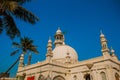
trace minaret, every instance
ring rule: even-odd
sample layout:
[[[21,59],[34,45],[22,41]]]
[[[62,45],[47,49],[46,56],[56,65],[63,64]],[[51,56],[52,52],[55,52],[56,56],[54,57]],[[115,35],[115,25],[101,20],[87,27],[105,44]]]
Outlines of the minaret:
[[[102,30],[101,33],[100,38],[101,44],[102,50],[101,48],[102,53],[105,58],[109,58],[110,57],[109,50],[107,45],[107,41],[103,33],[102,34]]]
[[[111,46],[111,57],[112,55],[113,59],[118,60],[117,55],[116,57],[115,52],[113,48]]]
[[[54,43],[55,47],[60,46],[58,45],[63,45],[64,43],[64,36],[59,27],[57,31],[56,32],[56,33],[54,37],[55,37],[55,42]]]
[[[51,38],[49,38],[47,48],[46,60],[50,62],[51,59],[53,55],[52,50],[52,42]]]
[[[19,67],[23,67],[24,65],[24,54],[21,54],[19,63]]]

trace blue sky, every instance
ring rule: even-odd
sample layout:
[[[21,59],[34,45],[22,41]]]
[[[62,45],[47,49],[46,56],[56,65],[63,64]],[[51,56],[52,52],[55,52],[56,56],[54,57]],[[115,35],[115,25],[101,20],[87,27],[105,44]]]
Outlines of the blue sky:
[[[65,38],[65,43],[71,46],[77,51],[78,55],[80,61],[95,57],[100,56],[102,55],[101,51],[100,38],[100,30],[102,30],[106,37],[108,41],[108,45],[110,49],[111,45],[115,51],[115,52],[119,59],[120,59],[119,54],[120,56],[120,0],[32,0],[31,2],[27,3],[23,6],[32,12],[41,19],[34,25],[29,24],[17,19],[15,19],[18,27],[19,27],[22,36],[26,36],[29,37],[34,40],[34,44],[38,46],[38,49],[40,53],[36,55],[33,54],[32,59],[32,63],[36,63],[37,61],[41,61],[45,59],[47,40],[48,42],[48,37],[51,36],[53,41],[54,41],[54,37],[53,37],[58,27],[60,27],[62,31],[66,31]],[[15,40],[10,40],[8,36],[4,33],[0,35],[1,39],[0,40],[1,47],[0,54],[0,72],[4,72],[17,58],[19,54],[16,55],[11,57],[10,53],[15,50],[12,46],[12,41],[16,41],[19,42],[18,38],[13,39]],[[12,77],[13,76],[14,76],[17,70],[17,64],[10,72]],[[25,60],[26,64],[27,59],[27,55],[26,55]]]

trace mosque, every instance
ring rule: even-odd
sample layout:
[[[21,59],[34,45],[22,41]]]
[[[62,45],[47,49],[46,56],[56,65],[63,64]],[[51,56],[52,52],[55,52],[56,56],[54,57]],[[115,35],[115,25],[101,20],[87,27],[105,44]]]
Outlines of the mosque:
[[[53,50],[52,47],[52,40],[50,39],[48,40],[47,49],[46,58],[44,61],[38,62],[34,64],[28,65],[24,65],[24,56],[23,54],[21,55],[18,67],[17,76],[17,80],[22,80],[23,77],[24,79],[25,80],[120,80],[120,62],[115,54],[115,51],[111,48],[110,50],[107,45],[107,40],[102,32],[101,31],[100,37],[101,45],[101,49],[102,55],[98,57],[82,61],[78,61],[78,57],[77,53],[74,48],[66,44],[65,44],[64,40],[65,40],[64,36],[61,30],[59,29],[58,28],[54,37],[55,38],[54,45],[55,46]]]

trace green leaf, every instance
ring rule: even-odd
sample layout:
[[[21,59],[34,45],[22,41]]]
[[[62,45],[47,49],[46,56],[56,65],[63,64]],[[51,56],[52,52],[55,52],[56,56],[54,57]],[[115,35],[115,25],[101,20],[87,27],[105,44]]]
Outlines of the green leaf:
[[[4,25],[6,30],[6,34],[12,39],[16,36],[20,36],[20,33],[17,27],[16,26],[16,25],[11,15],[6,14],[4,17],[3,21],[4,21],[3,25]]]
[[[9,55],[12,56],[19,52],[19,50],[16,50],[14,51]]]

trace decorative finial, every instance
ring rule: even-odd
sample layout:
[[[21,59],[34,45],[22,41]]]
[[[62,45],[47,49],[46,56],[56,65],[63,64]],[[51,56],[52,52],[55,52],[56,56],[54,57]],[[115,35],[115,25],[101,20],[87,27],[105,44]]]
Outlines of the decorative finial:
[[[113,50],[112,46],[111,45],[111,50]]]
[[[60,27],[58,27],[58,30],[60,30]]]
[[[102,31],[103,30],[100,30],[100,34],[101,32],[100,37],[104,37],[104,35]]]
[[[111,46],[111,52],[114,53],[114,50]]]
[[[61,34],[63,32],[59,29],[61,28],[59,26],[58,29],[56,32],[57,34]]]
[[[50,35],[49,38],[48,42],[52,42],[51,37]]]
[[[102,34],[103,34],[101,29],[100,32]]]
[[[49,36],[49,40],[51,40],[51,36]]]

